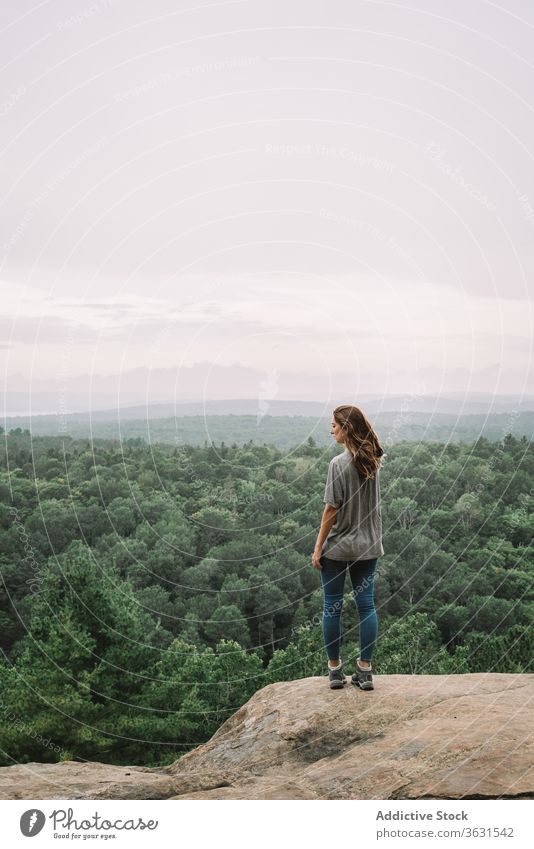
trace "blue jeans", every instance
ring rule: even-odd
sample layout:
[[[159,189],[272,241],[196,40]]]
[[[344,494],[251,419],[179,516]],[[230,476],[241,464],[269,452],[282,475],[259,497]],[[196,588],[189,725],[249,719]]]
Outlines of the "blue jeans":
[[[378,627],[378,621],[374,601],[374,581],[377,562],[378,558],[356,561],[337,561],[322,555],[320,561],[323,567],[320,572],[324,596],[323,619],[323,633],[327,656],[331,660],[337,660],[340,656],[341,634],[341,617],[346,570],[348,566],[353,590],[353,595],[359,615],[360,656],[362,660],[371,661],[376,642]]]

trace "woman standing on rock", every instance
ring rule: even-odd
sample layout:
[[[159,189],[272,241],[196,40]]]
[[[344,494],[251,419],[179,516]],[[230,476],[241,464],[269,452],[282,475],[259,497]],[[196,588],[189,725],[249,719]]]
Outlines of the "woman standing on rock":
[[[359,616],[360,656],[356,661],[356,668],[351,680],[364,691],[374,689],[371,660],[377,637],[378,623],[374,600],[374,580],[378,557],[383,555],[379,476],[381,458],[384,454],[374,430],[360,409],[349,404],[334,408],[330,431],[337,443],[345,445],[345,451],[337,455],[330,461],[324,496],[325,507],[312,560],[313,567],[321,571],[324,600],[323,615],[323,632],[328,662],[330,688],[343,688],[346,679],[340,655],[341,633],[341,617],[346,570],[348,566],[355,601]]]

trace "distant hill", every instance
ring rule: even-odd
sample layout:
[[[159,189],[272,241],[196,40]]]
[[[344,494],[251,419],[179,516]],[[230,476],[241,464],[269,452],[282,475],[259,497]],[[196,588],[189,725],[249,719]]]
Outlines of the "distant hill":
[[[242,445],[250,441],[259,444],[264,442],[286,449],[313,438],[318,445],[331,445],[330,426],[332,407],[315,402],[269,401],[264,408],[259,407],[257,399],[238,399],[231,401],[189,402],[178,405],[165,404],[81,413],[8,417],[3,422],[6,431],[17,428],[28,429],[36,436],[67,434],[75,438],[141,439],[151,443],[163,442],[178,445],[186,444],[201,445],[212,442]],[[428,440],[432,441],[473,442],[481,435],[492,441],[500,441],[507,433],[532,439],[534,432],[534,409],[518,409],[519,405],[502,410],[503,398],[496,406],[499,411],[489,412],[487,404],[475,398],[467,403],[462,399],[420,398],[410,406],[410,398],[369,401],[363,406],[384,445],[403,440],[412,441]]]
[[[268,399],[255,397],[204,401],[200,400],[168,401],[146,404],[128,403],[128,393],[109,395],[106,405],[92,403],[92,396],[88,393],[80,393],[79,397],[69,394],[62,404],[57,392],[6,393],[4,397],[4,415],[7,427],[29,427],[30,415],[20,412],[28,407],[30,397],[32,426],[41,426],[41,420],[48,422],[53,428],[61,410],[65,410],[63,417],[68,422],[108,421],[117,420],[119,413],[121,421],[154,419],[189,416],[256,416],[260,418],[267,414],[271,416],[301,416],[322,418],[330,415],[333,408],[339,404],[350,402],[350,399],[334,397],[323,401]],[[534,396],[496,395],[485,393],[470,393],[467,399],[463,393],[444,393],[439,395],[363,395],[354,400],[371,417],[387,412],[408,414],[413,412],[461,415],[534,411]],[[69,412],[77,405],[78,411]]]

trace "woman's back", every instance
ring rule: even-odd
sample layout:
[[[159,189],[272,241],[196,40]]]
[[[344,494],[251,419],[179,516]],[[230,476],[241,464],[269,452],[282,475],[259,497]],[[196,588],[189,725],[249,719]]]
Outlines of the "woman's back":
[[[374,479],[365,479],[356,469],[351,452],[347,448],[343,453],[336,456],[330,461],[323,502],[338,508],[333,526],[324,544],[322,554],[334,560],[365,560],[383,555],[379,471],[377,470]]]

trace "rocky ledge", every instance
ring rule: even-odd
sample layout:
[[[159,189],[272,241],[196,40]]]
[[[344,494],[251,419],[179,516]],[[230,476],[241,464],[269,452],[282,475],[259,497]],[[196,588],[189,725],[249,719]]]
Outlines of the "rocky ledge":
[[[68,761],[57,764],[30,763],[0,769],[0,799],[450,799],[473,798],[534,798],[534,742],[531,735],[534,674],[477,673],[451,676],[413,675],[375,675],[375,691],[363,692],[348,682],[343,690],[330,691],[326,678],[316,677],[268,685],[259,691],[220,727],[211,739],[166,768],[125,767]]]

